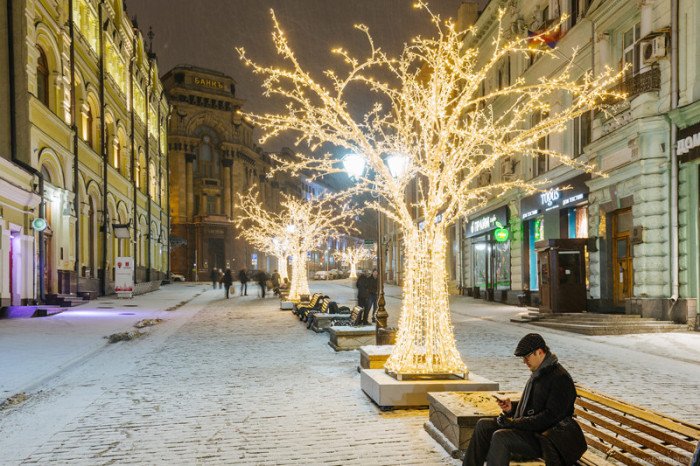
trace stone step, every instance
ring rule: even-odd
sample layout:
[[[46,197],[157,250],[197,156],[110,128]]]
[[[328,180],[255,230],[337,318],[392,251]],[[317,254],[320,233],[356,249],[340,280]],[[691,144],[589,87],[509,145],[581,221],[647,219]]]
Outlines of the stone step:
[[[654,324],[632,325],[596,325],[572,323],[544,321],[533,322],[533,325],[575,333],[589,335],[618,335],[629,334],[652,333],[683,332],[687,331],[686,325],[661,322]]]
[[[562,318],[571,319],[587,319],[592,318],[604,320],[609,320],[642,319],[641,315],[633,314],[611,314],[589,313],[539,313],[539,316],[545,319],[558,319]]]
[[[653,318],[635,319],[620,319],[612,320],[592,318],[584,319],[549,318],[538,319],[542,322],[561,322],[565,323],[588,324],[611,325],[625,325],[629,324],[634,325],[649,323],[658,323],[659,321]]]

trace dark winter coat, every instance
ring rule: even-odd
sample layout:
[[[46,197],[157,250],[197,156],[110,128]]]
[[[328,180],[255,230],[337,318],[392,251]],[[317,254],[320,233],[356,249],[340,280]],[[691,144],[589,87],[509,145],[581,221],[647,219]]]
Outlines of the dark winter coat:
[[[273,285],[273,287],[278,288],[280,285],[280,275],[278,272],[274,272],[271,276],[271,280]]]
[[[256,281],[262,286],[264,286],[265,285],[268,278],[267,273],[261,270],[256,275]]]
[[[378,290],[378,278],[373,276],[368,276],[366,279],[366,286],[368,294],[368,295],[372,295],[372,294],[376,295]]]
[[[224,274],[222,280],[223,283],[228,287],[230,287],[231,286],[233,282],[233,278],[232,274],[228,269]]]
[[[570,374],[557,362],[545,368],[533,379],[530,395],[520,417],[508,417],[508,427],[537,433],[545,435],[561,456],[564,464],[573,464],[585,450],[585,442],[578,426],[569,425],[569,421],[574,414],[574,404],[577,396],[574,383]],[[512,416],[516,413],[518,404],[514,402],[511,410],[507,415]]]
[[[358,299],[365,299],[369,297],[369,291],[367,286],[368,278],[363,274],[357,278],[356,286],[358,291]]]
[[[242,283],[246,283],[249,281],[245,270],[241,269],[238,274],[238,278],[241,284]]]

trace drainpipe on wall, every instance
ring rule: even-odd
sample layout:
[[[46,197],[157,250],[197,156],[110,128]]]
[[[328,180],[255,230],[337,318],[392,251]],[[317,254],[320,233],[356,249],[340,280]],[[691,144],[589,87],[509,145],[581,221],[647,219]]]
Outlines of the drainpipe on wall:
[[[132,49],[134,54],[131,58],[130,63],[130,83],[131,105],[130,119],[131,125],[131,172],[133,195],[133,259],[134,263],[138,265],[138,254],[139,250],[138,237],[138,210],[137,199],[136,174],[135,170],[136,164],[135,132],[134,127],[135,122],[134,95],[134,68],[137,46],[136,32],[132,44]],[[134,267],[134,284],[138,283],[138,277],[136,273],[136,267]]]
[[[79,292],[80,262],[80,233],[81,229],[80,214],[79,170],[78,126],[77,125],[77,113],[75,91],[76,93],[75,72],[75,35],[74,14],[73,10],[74,6],[74,0],[69,0],[69,16],[70,46],[70,62],[71,84],[71,115],[72,123],[71,128],[73,132],[73,175],[74,209],[76,217],[74,245],[75,251],[74,262],[74,268],[76,275],[76,296]]]
[[[152,63],[150,55],[149,57],[149,67],[148,86],[146,94],[146,105],[147,103],[145,118],[146,122],[145,129],[145,147],[146,169],[147,197],[147,212],[148,216],[147,225],[147,246],[146,250],[147,254],[147,260],[146,281],[151,282],[152,252],[152,229],[151,224],[152,220],[151,203],[151,199],[150,164],[150,149],[149,126],[149,121],[152,90],[153,83],[151,82],[152,76]]]
[[[670,175],[671,179],[670,196],[671,243],[670,247],[671,257],[671,298],[673,305],[677,302],[679,295],[679,227],[678,186],[678,156],[676,148],[677,133],[678,129],[676,124],[671,120],[670,125],[670,137],[671,141],[670,148],[671,168]],[[678,79],[678,0],[671,0],[671,54],[670,58],[671,70],[671,79],[670,102],[671,110],[677,109],[678,105],[679,84]]]
[[[105,25],[103,16],[103,12],[105,7],[104,0],[102,0],[98,6],[100,34],[99,48],[100,50],[99,75],[100,83],[100,131],[101,153],[103,165],[103,210],[102,221],[103,225],[102,264],[102,275],[100,285],[102,296],[106,295],[107,285],[107,251],[108,229],[108,205],[107,201],[108,187],[108,166],[105,135],[105,97],[104,48],[104,41]]]
[[[23,160],[18,157],[17,148],[18,132],[16,118],[17,98],[15,78],[15,53],[14,30],[14,19],[13,0],[8,0],[6,5],[7,9],[7,32],[9,80],[10,140],[11,158],[14,163],[38,178],[38,186],[40,199],[39,210],[39,217],[44,219],[44,181],[41,172]],[[45,254],[43,240],[43,232],[39,232],[39,267],[33,275],[39,287],[39,301],[43,304],[45,292],[43,276]],[[20,72],[24,69],[20,67]]]

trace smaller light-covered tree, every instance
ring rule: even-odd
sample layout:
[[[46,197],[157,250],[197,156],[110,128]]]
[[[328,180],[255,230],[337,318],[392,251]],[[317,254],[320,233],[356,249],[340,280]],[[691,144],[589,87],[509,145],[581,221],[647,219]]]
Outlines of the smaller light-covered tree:
[[[357,264],[366,260],[371,260],[376,258],[376,254],[369,249],[362,246],[356,246],[350,247],[342,251],[337,251],[335,254],[336,259],[350,266],[350,273],[349,278],[353,279],[357,278]]]
[[[306,200],[283,194],[278,213],[266,210],[260,201],[257,190],[253,189],[246,194],[237,196],[242,214],[236,221],[240,237],[255,245],[269,244],[273,247],[276,243],[284,247],[285,254],[292,257],[292,273],[288,298],[293,301],[298,300],[301,295],[309,293],[307,270],[307,254],[326,240],[354,231],[353,220],[360,211],[347,204],[340,204],[336,196],[332,195]]]

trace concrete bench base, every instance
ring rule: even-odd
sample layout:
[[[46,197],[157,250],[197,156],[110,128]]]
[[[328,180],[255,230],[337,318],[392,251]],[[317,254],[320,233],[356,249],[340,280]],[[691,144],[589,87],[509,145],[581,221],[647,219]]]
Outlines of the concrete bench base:
[[[499,384],[475,374],[469,373],[467,379],[445,379],[427,380],[423,379],[413,380],[398,380],[385,373],[384,369],[364,369],[360,370],[361,378],[361,389],[383,410],[401,408],[428,408],[428,392],[477,391],[493,391],[498,390]]]
[[[454,458],[461,459],[464,455],[465,451],[472,436],[474,428],[478,420],[485,417],[496,417],[501,411],[492,395],[494,392],[476,391],[478,392],[451,392],[429,393],[427,397],[429,404],[429,420],[424,425],[426,431]],[[518,400],[522,394],[518,392],[497,392],[506,395],[512,400]]]
[[[280,310],[293,310],[294,306],[294,303],[291,301],[280,301]]]
[[[354,350],[364,346],[376,343],[376,330],[375,326],[361,326],[357,327],[345,326],[333,326],[328,329],[330,336],[329,345],[336,351]]]
[[[359,349],[360,355],[360,368],[365,369],[383,369],[385,364],[391,353],[394,347],[393,345],[370,345],[368,346],[363,346]]]
[[[350,318],[350,314],[343,313],[335,314],[320,313],[316,313],[310,317],[311,321],[309,328],[313,330],[318,333],[326,331],[335,323],[342,322],[347,322],[349,326]]]

